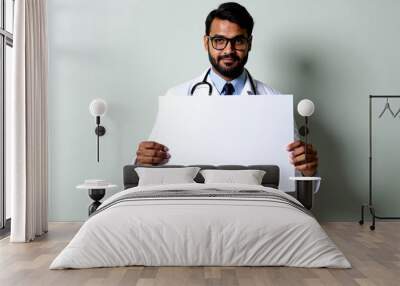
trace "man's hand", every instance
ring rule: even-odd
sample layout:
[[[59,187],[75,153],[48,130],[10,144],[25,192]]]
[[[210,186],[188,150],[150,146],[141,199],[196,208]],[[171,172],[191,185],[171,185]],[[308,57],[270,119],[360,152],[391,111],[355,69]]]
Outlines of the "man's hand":
[[[167,163],[170,157],[171,157],[169,153],[166,151],[170,150],[165,146],[159,143],[152,141],[144,141],[139,144],[136,154],[137,156],[135,164],[140,165],[161,165]]]
[[[295,166],[295,169],[301,172],[305,176],[314,176],[317,170],[318,164],[318,159],[317,152],[311,144],[307,144],[307,156],[305,156],[305,143],[299,140],[290,143],[287,147],[287,151],[291,152],[289,156],[289,160],[291,164]],[[307,159],[307,161],[304,160]]]

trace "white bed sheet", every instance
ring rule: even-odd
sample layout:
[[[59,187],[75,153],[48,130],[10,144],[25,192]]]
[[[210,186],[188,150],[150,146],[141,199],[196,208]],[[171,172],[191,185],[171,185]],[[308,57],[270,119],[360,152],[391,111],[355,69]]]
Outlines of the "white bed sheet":
[[[350,263],[326,234],[314,217],[286,204],[255,199],[209,198],[186,198],[184,199],[154,199],[122,202],[105,209],[87,220],[72,240],[50,265],[50,269],[106,267],[136,265],[157,266],[278,266],[350,268]],[[294,198],[278,190],[261,186],[233,184],[194,184],[183,184],[135,187],[116,194],[105,201],[100,208],[112,201],[131,192],[174,190],[201,190],[205,188],[216,188],[227,191],[249,189],[273,192],[297,202]]]

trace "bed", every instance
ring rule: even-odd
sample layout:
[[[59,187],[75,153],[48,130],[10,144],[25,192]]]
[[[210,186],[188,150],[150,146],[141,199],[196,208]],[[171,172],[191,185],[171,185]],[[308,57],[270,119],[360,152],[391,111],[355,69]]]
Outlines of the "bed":
[[[194,183],[138,186],[139,178],[135,170],[136,166],[130,165],[124,167],[124,190],[105,200],[95,213],[86,221],[75,236],[50,265],[50,269],[112,267],[136,265],[153,266],[276,266],[350,268],[350,263],[327,235],[309,210],[302,205],[294,196],[276,189],[279,184],[279,167],[270,165],[242,166],[212,166],[198,165],[202,170],[211,169],[234,170],[253,169],[264,170],[265,174],[260,185],[205,183],[200,172],[194,179]],[[168,165],[167,167],[184,167]]]

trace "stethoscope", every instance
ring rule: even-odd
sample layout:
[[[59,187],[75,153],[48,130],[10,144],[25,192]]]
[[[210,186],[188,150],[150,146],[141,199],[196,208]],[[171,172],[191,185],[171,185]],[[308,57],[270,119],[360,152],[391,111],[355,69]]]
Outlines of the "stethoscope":
[[[201,85],[207,85],[209,90],[208,95],[211,96],[212,94],[213,88],[212,84],[207,81],[207,78],[210,73],[211,69],[210,67],[206,73],[202,81],[195,84],[192,88],[190,94],[190,96],[193,96],[195,89]],[[251,87],[253,91],[253,94],[256,95],[256,88],[252,77],[248,71],[246,70]]]

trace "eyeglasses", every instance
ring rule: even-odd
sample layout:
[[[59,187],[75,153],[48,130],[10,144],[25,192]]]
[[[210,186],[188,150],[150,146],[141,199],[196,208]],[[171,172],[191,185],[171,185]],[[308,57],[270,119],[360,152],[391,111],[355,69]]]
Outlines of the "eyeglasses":
[[[245,51],[248,46],[251,39],[251,37],[247,38],[243,36],[238,36],[230,39],[222,36],[208,36],[208,37],[211,42],[213,48],[217,50],[224,50],[230,41],[232,49],[240,51]]]

